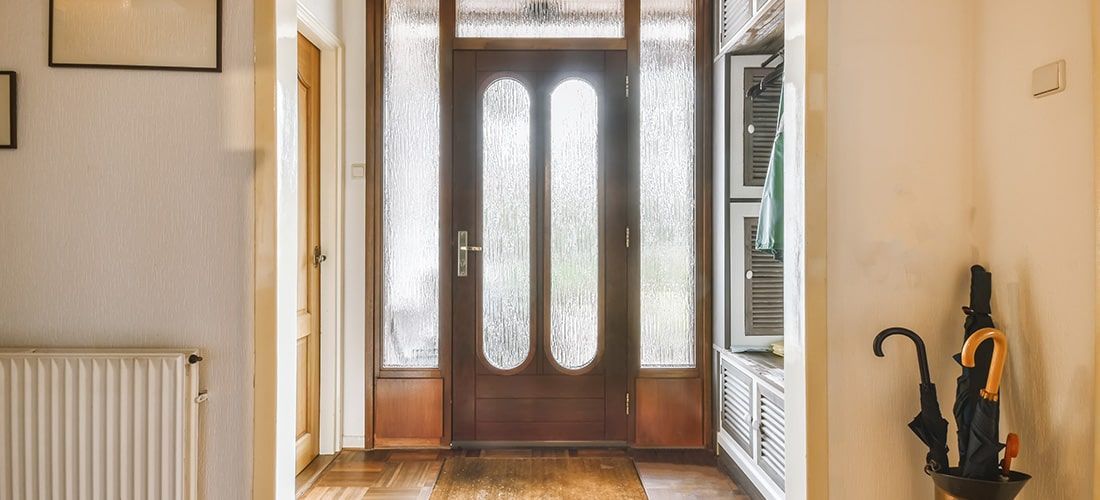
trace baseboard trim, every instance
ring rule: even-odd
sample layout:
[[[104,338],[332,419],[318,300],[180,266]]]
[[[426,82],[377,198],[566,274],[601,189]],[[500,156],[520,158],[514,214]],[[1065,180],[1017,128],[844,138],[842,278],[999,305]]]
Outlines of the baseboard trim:
[[[366,449],[366,441],[365,436],[353,436],[345,435],[342,439],[342,449]]]

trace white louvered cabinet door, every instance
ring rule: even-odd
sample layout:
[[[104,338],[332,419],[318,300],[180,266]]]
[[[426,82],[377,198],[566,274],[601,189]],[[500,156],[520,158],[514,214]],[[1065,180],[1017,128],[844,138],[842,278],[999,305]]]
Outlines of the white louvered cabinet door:
[[[753,455],[753,438],[754,408],[753,383],[752,378],[734,365],[723,360],[721,364],[721,427],[737,444],[746,454]]]
[[[785,468],[785,426],[784,404],[783,397],[762,384],[757,384],[758,402],[757,432],[758,442],[757,463],[766,474],[781,487],[784,486]]]

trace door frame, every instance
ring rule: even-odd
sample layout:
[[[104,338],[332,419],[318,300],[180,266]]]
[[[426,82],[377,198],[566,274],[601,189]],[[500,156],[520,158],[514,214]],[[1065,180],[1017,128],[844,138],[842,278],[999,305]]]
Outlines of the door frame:
[[[451,315],[452,256],[446,243],[440,247],[440,347],[438,368],[425,370],[407,369],[380,369],[381,332],[381,190],[384,29],[385,2],[368,2],[366,8],[366,147],[367,153],[366,296],[365,305],[366,327],[364,411],[365,417],[364,449],[375,449],[377,384],[381,381],[417,380],[441,384],[442,431],[438,441],[440,448],[452,445]],[[712,91],[714,0],[694,0],[696,15],[696,250],[696,367],[680,370],[645,370],[638,367],[638,356],[633,347],[638,342],[637,305],[632,302],[628,326],[632,344],[627,376],[628,392],[634,395],[627,424],[628,445],[636,446],[638,380],[644,381],[655,402],[650,408],[673,402],[672,396],[684,385],[700,396],[689,404],[699,407],[700,428],[689,433],[704,449],[716,448],[713,414],[713,361],[710,356],[712,328],[710,227],[713,207],[711,197],[711,133],[712,111],[708,105]],[[627,72],[631,82],[638,82],[640,62],[640,0],[624,0],[625,33],[623,38],[519,38],[513,39],[459,38],[455,35],[456,0],[440,0],[439,22],[440,128],[440,229],[443,242],[450,242],[451,215],[453,91],[454,51],[477,49],[510,50],[627,50]],[[627,156],[631,169],[636,172],[638,165],[639,100],[636,92],[629,92],[628,127],[633,143]],[[424,386],[419,391],[426,395],[432,387]],[[662,447],[646,443],[640,447]]]
[[[320,188],[321,247],[327,258],[321,269],[321,336],[319,443],[319,454],[324,455],[335,454],[341,450],[343,385],[342,366],[344,284],[344,258],[342,250],[344,243],[344,49],[341,40],[304,4],[304,0],[297,0],[297,19],[298,31],[321,51]]]

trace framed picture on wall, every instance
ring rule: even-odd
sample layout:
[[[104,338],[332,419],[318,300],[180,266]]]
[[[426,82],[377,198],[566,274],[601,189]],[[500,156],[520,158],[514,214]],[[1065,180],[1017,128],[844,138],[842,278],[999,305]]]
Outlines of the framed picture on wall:
[[[0,149],[15,149],[17,145],[17,74],[13,71],[0,71]]]
[[[76,67],[221,72],[222,62],[221,51],[222,39],[222,0],[151,0],[106,2],[101,0],[50,0],[49,63],[50,67]]]

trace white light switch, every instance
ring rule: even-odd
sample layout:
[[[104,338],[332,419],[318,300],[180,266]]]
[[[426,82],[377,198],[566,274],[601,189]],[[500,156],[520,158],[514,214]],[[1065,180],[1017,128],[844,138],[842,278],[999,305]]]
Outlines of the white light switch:
[[[352,178],[364,178],[366,170],[366,164],[353,164],[351,170]]]
[[[1064,59],[1033,70],[1032,89],[1033,97],[1043,97],[1063,91],[1066,86],[1066,76],[1065,78],[1066,64]]]

